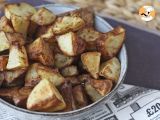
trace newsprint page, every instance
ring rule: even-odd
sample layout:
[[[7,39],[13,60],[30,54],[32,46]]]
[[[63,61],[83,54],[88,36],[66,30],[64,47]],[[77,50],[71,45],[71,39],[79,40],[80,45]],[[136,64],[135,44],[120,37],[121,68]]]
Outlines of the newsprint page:
[[[123,84],[119,89],[117,93],[108,101],[101,104],[95,107],[90,111],[73,116],[61,118],[62,117],[53,118],[55,117],[50,117],[50,120],[160,120],[160,91],[139,87]],[[48,120],[48,118],[40,116],[38,117],[21,112],[22,113],[17,113],[14,111],[1,104],[0,105],[0,120]]]

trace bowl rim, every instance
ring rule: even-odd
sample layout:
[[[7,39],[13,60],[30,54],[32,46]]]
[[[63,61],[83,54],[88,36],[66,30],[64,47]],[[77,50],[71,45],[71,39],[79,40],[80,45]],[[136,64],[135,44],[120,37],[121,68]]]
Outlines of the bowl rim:
[[[67,112],[41,112],[33,111],[18,107],[7,102],[0,98],[0,103],[1,103],[15,110],[26,113],[36,115],[53,116],[60,116],[62,117],[79,114],[79,113],[87,111],[90,109],[94,108],[94,107],[110,98],[116,93],[118,89],[124,81],[124,79],[125,79],[128,67],[128,59],[127,52],[125,44],[124,43],[121,49],[124,49],[124,54],[126,59],[125,64],[126,65],[125,68],[122,78],[120,81],[109,94],[103,97],[99,100],[87,106],[80,109],[75,110]],[[43,7],[53,7],[51,6],[60,7],[65,7],[75,9],[81,8],[73,5],[57,4],[46,4],[44,5],[36,6],[36,8]],[[105,20],[101,17],[96,14],[95,15],[96,19],[97,19],[108,26],[109,27],[111,28],[109,29],[113,29],[113,27]]]

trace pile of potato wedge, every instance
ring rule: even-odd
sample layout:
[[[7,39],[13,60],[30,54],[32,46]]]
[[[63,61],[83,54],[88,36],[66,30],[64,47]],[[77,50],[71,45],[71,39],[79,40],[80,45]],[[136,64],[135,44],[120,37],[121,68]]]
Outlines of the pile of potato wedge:
[[[14,4],[7,4],[4,8],[4,16],[1,17],[0,22],[0,98],[1,98],[19,107],[34,111],[45,112],[64,112],[71,111],[82,108],[100,99],[110,93],[118,81],[120,75],[121,65],[119,59],[115,56],[117,56],[124,42],[125,36],[125,30],[123,27],[119,26],[115,28],[110,32],[102,33],[96,30],[94,26],[94,14],[87,8],[83,8],[62,14],[57,15],[45,8],[35,8],[29,4],[25,3],[16,3]]]

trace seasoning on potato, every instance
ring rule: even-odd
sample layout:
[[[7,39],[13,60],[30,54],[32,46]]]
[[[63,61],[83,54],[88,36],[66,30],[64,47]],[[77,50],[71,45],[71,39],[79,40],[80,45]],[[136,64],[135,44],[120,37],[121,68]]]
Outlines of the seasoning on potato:
[[[116,83],[118,82],[121,70],[121,64],[117,57],[120,50],[124,42],[125,36],[125,29],[119,26],[108,32],[104,33],[97,30],[94,26],[95,21],[94,14],[87,8],[83,8],[58,15],[56,15],[51,11],[46,8],[38,8],[38,10],[29,4],[25,3],[21,3],[17,4],[7,4],[5,7],[5,15],[0,20],[0,93],[0,97],[6,101],[19,107],[38,112],[66,112],[80,109],[99,100],[110,93]],[[4,51],[10,51],[8,53]]]

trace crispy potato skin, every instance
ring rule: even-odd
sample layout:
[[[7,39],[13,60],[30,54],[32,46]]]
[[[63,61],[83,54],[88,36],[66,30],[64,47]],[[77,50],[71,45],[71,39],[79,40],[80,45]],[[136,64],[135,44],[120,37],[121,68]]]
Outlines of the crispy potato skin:
[[[97,52],[87,52],[82,54],[81,55],[81,60],[85,69],[90,73],[93,78],[97,79],[99,76],[98,74],[99,72],[100,61],[101,53]]]
[[[64,112],[71,111],[76,109],[75,99],[73,97],[72,89],[72,85],[70,83],[66,82],[65,83],[60,89],[60,93],[61,91],[62,97],[63,97],[65,102],[66,102],[66,108],[62,111]]]
[[[88,104],[88,100],[84,90],[81,85],[80,85],[73,87],[73,90],[72,90],[74,98],[75,99],[77,108],[81,108],[87,106]]]
[[[0,71],[4,71],[6,68],[6,66],[8,62],[8,56],[0,56]]]
[[[0,23],[0,30],[6,32],[13,33],[14,31],[13,27],[10,20],[8,20],[4,15],[2,18],[1,16]]]
[[[6,88],[8,89],[4,88],[0,89],[0,97],[6,100],[7,101],[8,101],[14,104],[19,107],[26,108],[26,102],[29,95],[32,89],[27,87],[20,88],[16,87],[12,87],[14,88]]]
[[[97,41],[97,45],[96,43],[98,51],[101,52],[103,59],[109,59],[117,55],[123,44],[125,39],[125,29],[119,26],[120,27],[113,28],[115,29],[103,35],[103,38]]]
[[[66,105],[66,104],[63,99],[59,92],[53,84],[47,80],[43,79],[45,80],[40,81],[39,84],[35,87],[34,88],[28,98],[27,103],[27,109],[31,110],[42,111],[52,112],[65,109]]]
[[[44,25],[48,25],[54,22],[56,18],[56,15],[52,13],[52,12],[47,9],[43,7],[41,8],[37,11],[38,12],[34,14],[31,18],[31,20],[39,25],[43,26]]]
[[[99,75],[111,80],[115,82],[116,84],[117,82],[118,81],[121,69],[121,66],[119,60],[115,57],[101,64],[100,69]]]
[[[112,88],[113,85],[111,80],[91,80],[91,85],[103,96],[104,96],[110,92]]]
[[[39,61],[41,63],[47,66],[53,66],[54,64],[54,57],[53,52],[48,43],[47,43],[41,38],[36,39],[33,43],[32,43],[28,46],[27,51],[30,59],[33,60]]]

